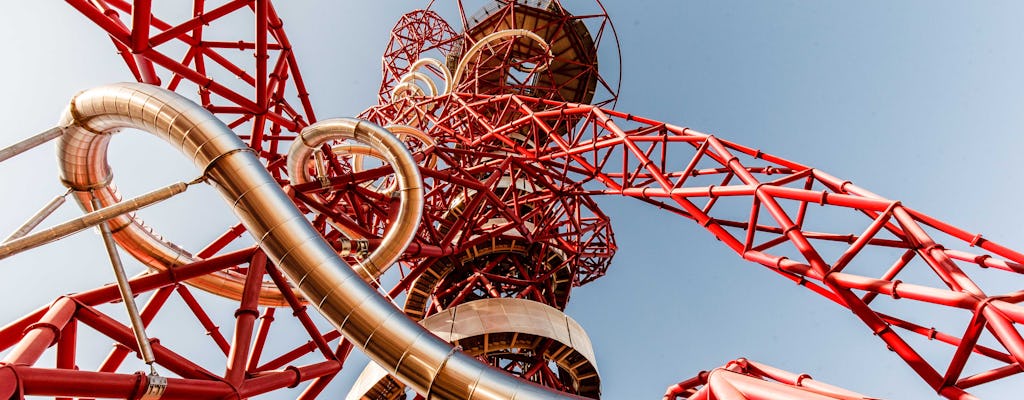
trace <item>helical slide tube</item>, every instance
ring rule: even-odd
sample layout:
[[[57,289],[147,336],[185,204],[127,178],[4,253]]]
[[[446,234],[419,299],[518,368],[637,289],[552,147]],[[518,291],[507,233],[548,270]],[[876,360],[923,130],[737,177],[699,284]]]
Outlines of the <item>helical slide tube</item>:
[[[445,65],[438,60],[433,58],[420,58],[409,67],[410,72],[415,72],[420,68],[427,65],[432,65],[439,70],[440,70],[443,76],[445,86],[444,89],[443,94],[447,94],[451,92],[453,88],[452,81],[452,77],[451,73]]]
[[[332,151],[335,155],[352,155],[352,169],[355,174],[365,170],[363,161],[366,156],[373,157],[382,160],[386,160],[381,151],[368,146],[357,144],[344,144],[331,147]],[[398,139],[404,143],[407,138],[411,137],[421,142],[426,147],[434,146],[436,142],[433,138],[420,130],[407,125],[395,124],[385,126],[386,130],[395,135]],[[388,186],[376,185],[372,182],[365,182],[362,186],[375,192],[383,194],[393,192],[397,187],[398,181],[391,181]],[[432,169],[436,166],[437,158],[435,155],[430,155],[422,161],[422,165],[428,168]],[[303,182],[309,181],[307,177],[303,177]]]
[[[422,88],[417,85],[416,82],[422,82],[426,84],[429,90],[430,96],[436,96],[439,94],[435,82],[428,75],[417,70],[427,65],[432,65],[441,71],[444,81],[444,89],[443,94],[447,94],[451,92],[452,88],[452,77],[450,72],[447,67],[437,60],[432,58],[421,58],[414,62],[409,68],[409,72],[405,73],[399,80],[399,83],[392,89],[391,94],[392,101],[405,97],[419,95],[426,95]]]
[[[447,399],[540,399],[579,398],[520,379],[488,366],[458,351],[410,319],[367,284],[344,262],[297,208],[251,150],[221,121],[188,99],[158,87],[134,83],[122,83],[88,90],[76,96],[63,118],[71,126],[61,139],[60,150],[63,179],[78,188],[106,187],[111,173],[105,166],[106,145],[113,131],[122,128],[134,128],[154,134],[186,154],[220,193],[272,262],[280,267],[307,300],[318,308],[328,321],[372,359],[404,383],[428,398]],[[324,123],[309,133],[335,129],[335,123]],[[363,123],[352,132],[365,130]],[[352,120],[342,120],[339,125],[344,126]]]
[[[290,148],[287,158],[287,169],[295,183],[308,182],[309,178],[306,169],[306,162],[317,148],[327,142],[333,140],[354,140],[366,144],[390,164],[395,171],[400,204],[395,220],[377,248],[364,260],[353,267],[358,275],[368,282],[374,280],[384,272],[399,258],[411,241],[419,227],[424,199],[421,176],[414,159],[402,142],[386,129],[370,122],[351,118],[338,118],[318,122],[303,129]]]
[[[93,195],[105,209],[123,201],[121,195],[113,184],[113,175],[107,161],[107,147],[113,132],[120,127],[133,127],[139,123],[129,121],[145,118],[147,123],[161,129],[147,129],[154,132],[167,132],[181,122],[177,120],[154,120],[160,113],[147,104],[119,104],[121,112],[115,113],[94,100],[97,89],[77,97],[62,115],[59,126],[66,126],[57,144],[60,180],[70,189],[81,208],[87,212],[95,211],[92,202]],[[192,254],[157,234],[132,212],[113,218],[107,222],[115,240],[125,251],[148,267],[158,270],[165,270],[198,261]],[[187,283],[202,290],[231,299],[240,299],[243,291],[244,275],[229,271],[220,271],[191,279]],[[288,304],[274,284],[267,282],[260,288],[260,304],[266,306],[283,306]],[[121,90],[129,86],[103,87],[103,93]],[[95,111],[101,109],[105,112],[102,116],[91,116]],[[214,143],[199,143],[199,150]],[[181,135],[189,133],[174,131]]]
[[[334,155],[343,156],[352,156],[352,169],[354,173],[365,171],[363,159],[367,157],[373,157],[382,160],[388,160],[383,154],[386,150],[359,143],[345,143],[332,146],[331,151]],[[395,135],[403,143],[406,138],[411,137],[421,142],[427,147],[436,145],[436,141],[424,132],[410,126],[398,124],[391,124],[384,127],[387,131]],[[298,184],[308,183],[312,180],[303,165],[301,160],[296,159],[291,167],[296,169],[288,169],[293,183]],[[377,186],[370,181],[361,185],[380,194],[394,192],[398,184],[397,180],[385,187]],[[435,168],[437,161],[437,157],[432,155],[422,161],[426,168]],[[293,144],[293,147],[300,146],[320,148],[318,146],[311,146],[303,144]],[[308,157],[311,149],[302,149],[304,156]],[[316,159],[312,162],[321,162]]]
[[[421,72],[411,71],[404,75],[400,80],[401,83],[411,82],[413,83],[417,81],[422,82],[426,84],[429,90],[430,96],[436,96],[438,93],[437,87],[433,80],[428,76]]]
[[[391,124],[384,127],[390,132],[403,141],[408,137],[412,137],[421,142],[428,147],[436,145],[436,141],[432,137],[420,130],[407,125],[395,124]],[[430,155],[427,159],[423,160],[423,165],[427,168],[432,169],[436,166],[437,158],[435,155]]]
[[[533,40],[543,46],[548,57],[548,62],[554,58],[549,45],[545,40],[535,33],[529,30],[523,29],[508,29],[491,33],[482,38],[467,50],[463,55],[454,73],[452,85],[458,85],[470,60],[485,46],[495,41],[510,37],[524,36]],[[541,72],[547,67],[547,63],[536,65],[529,73],[534,73]]]
[[[404,97],[423,96],[427,95],[422,88],[414,83],[407,80],[403,80],[392,91],[391,96],[395,99],[399,99]]]

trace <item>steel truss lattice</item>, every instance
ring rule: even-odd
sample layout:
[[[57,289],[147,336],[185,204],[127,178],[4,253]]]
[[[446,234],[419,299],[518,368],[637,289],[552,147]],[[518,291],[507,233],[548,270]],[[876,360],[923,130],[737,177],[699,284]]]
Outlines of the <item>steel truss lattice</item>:
[[[743,259],[760,265],[851,311],[941,397],[971,399],[968,389],[1019,373],[1024,344],[1018,325],[1024,321],[1024,291],[992,294],[971,278],[982,267],[1011,276],[1024,272],[1024,254],[808,166],[695,130],[611,109],[617,98],[617,84],[596,72],[597,43],[615,34],[600,14],[596,29],[566,11],[558,1],[499,2],[482,14],[468,16],[461,6],[461,33],[428,8],[407,14],[396,25],[384,55],[378,103],[359,117],[385,127],[400,125],[424,134],[401,136],[422,177],[423,210],[411,243],[401,251],[393,281],[369,280],[412,319],[423,320],[490,299],[525,299],[540,303],[560,317],[573,288],[603,277],[617,248],[609,219],[593,199],[599,195],[635,198],[698,224]],[[239,223],[180,265],[151,265],[155,270],[131,280],[131,290],[149,297],[139,317],[148,326],[170,300],[179,301],[223,355],[224,373],[201,366],[159,339],[149,340],[158,366],[170,378],[122,371],[127,356],[143,352],[130,325],[118,321],[104,305],[122,300],[115,285],[68,295],[1,328],[0,395],[148,398],[156,390],[158,398],[249,397],[306,383],[301,398],[316,398],[341,369],[353,348],[370,347],[371,339],[355,343],[332,328],[325,331],[297,283],[257,245],[234,251],[247,228]],[[397,168],[385,161],[367,166],[363,160],[383,156],[342,140],[318,146],[306,172],[315,179],[300,183],[288,170],[288,149],[306,127],[318,122],[283,23],[269,0],[234,0],[213,7],[195,0],[189,18],[173,23],[157,17],[150,1],[68,0],[69,4],[109,35],[135,79],[173,91],[195,88],[199,104],[234,129],[339,256],[356,265],[380,247],[396,224],[400,201],[393,191]],[[451,338],[451,342],[484,348],[473,356],[537,384],[572,394],[599,395],[586,349],[566,347],[553,335],[521,340],[516,331],[482,335],[512,335],[498,352],[488,352],[489,339]],[[807,388],[818,395],[851,398],[862,396],[745,360],[670,387],[665,398],[706,398],[717,381],[748,382],[756,393],[765,378],[804,389],[777,389],[789,396]],[[892,302],[914,302],[970,313],[969,321],[960,332],[938,331],[912,316],[885,311]],[[235,300],[232,333],[222,332],[189,284]],[[95,370],[81,370],[79,332],[88,329],[117,344]],[[241,16],[253,21],[255,34],[236,40],[205,40],[223,19]],[[445,57],[427,67],[420,81],[446,79],[445,90],[399,89],[419,59],[438,54]],[[928,361],[913,335],[955,349],[948,365]],[[270,327],[289,313],[306,337],[276,337]],[[923,264],[934,274],[928,282],[914,282],[903,273],[911,263]],[[381,396],[401,396],[402,379],[386,378]],[[979,358],[999,366],[965,375],[967,364]],[[56,369],[36,365],[49,347],[55,347]],[[857,260],[890,257],[889,267],[879,270]],[[197,282],[210,275],[233,290],[212,289]],[[827,215],[842,215],[852,226],[829,226]],[[269,341],[289,343],[283,353],[264,350]],[[535,39],[524,33],[488,36],[517,28],[539,33]],[[252,52],[253,60],[235,61],[237,51]],[[474,44],[491,42],[476,54]]]

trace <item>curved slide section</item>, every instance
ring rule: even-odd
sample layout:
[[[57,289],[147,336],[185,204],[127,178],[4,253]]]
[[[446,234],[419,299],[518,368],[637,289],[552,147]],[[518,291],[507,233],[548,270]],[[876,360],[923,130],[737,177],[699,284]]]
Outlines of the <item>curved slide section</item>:
[[[401,255],[416,233],[422,215],[423,201],[422,181],[417,164],[402,142],[386,129],[372,123],[352,118],[337,118],[318,122],[303,129],[289,150],[288,159],[288,172],[303,183],[310,180],[305,167],[306,162],[320,146],[332,140],[342,140],[351,139],[368,144],[372,154],[376,154],[385,159],[395,170],[397,187],[401,202],[395,218],[397,222],[389,229],[378,248],[359,264],[353,267],[357,274],[366,281],[373,281],[387,270]]]
[[[88,90],[76,96],[62,118],[69,126],[59,145],[62,179],[78,192],[80,203],[90,190],[96,192],[108,187],[112,176],[105,162],[106,147],[111,133],[122,128],[134,128],[155,134],[190,158],[222,195],[270,259],[284,271],[305,297],[338,329],[373,360],[410,387],[429,398],[460,399],[547,399],[572,397],[495,370],[460,352],[407,317],[362,280],[335,252],[295,206],[257,158],[225,124],[188,99],[160,88],[143,84],[123,83]],[[132,245],[126,239],[146,241],[145,237],[121,236],[122,245]],[[106,192],[106,205],[117,201],[112,192]],[[121,227],[134,222],[122,218]]]
[[[478,300],[452,307],[424,319],[419,323],[436,335],[455,345],[462,347],[464,352],[479,357],[494,354],[516,354],[521,351],[544,354],[543,358],[556,365],[561,373],[565,374],[564,383],[584,396],[596,398],[600,396],[600,381],[595,355],[589,337],[578,323],[557,309],[535,301],[515,298],[492,298]],[[370,362],[364,369],[348,394],[345,400],[376,399],[398,399],[404,397],[404,388],[391,380],[383,368]]]

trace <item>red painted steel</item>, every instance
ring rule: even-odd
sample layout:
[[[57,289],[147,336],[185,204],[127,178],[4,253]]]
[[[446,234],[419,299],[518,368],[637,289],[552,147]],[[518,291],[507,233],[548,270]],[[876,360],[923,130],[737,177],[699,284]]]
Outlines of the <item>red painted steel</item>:
[[[739,359],[728,362],[725,366],[711,371],[702,371],[696,376],[668,387],[663,400],[689,399],[693,400],[704,399],[726,399],[745,400],[790,398],[795,399],[838,400],[864,400],[870,398],[861,394],[816,381],[808,374],[795,374],[745,359]]]
[[[426,119],[438,122],[427,131],[451,148],[472,148],[485,158],[487,149],[511,153],[524,163],[551,171],[562,171],[560,196],[618,195],[637,198],[694,221],[743,258],[766,267],[853,311],[862,321],[938,393],[946,398],[971,398],[965,389],[1019,372],[1016,361],[1024,355],[1024,342],[1017,328],[1024,319],[1024,308],[1018,305],[1023,293],[988,294],[973,281],[965,268],[995,268],[1019,274],[1024,255],[977,235],[950,225],[813,168],[693,130],[595,106],[562,103],[510,95],[488,96],[459,93],[416,105],[424,109],[435,106]],[[974,316],[961,335],[937,331],[913,322],[913,315],[899,316],[873,310],[872,303],[880,300],[879,293],[895,300],[919,302],[962,309]],[[920,355],[920,350],[904,339],[909,333],[954,346],[955,353],[947,365],[934,365]],[[809,229],[824,212],[812,208],[864,216],[861,228],[849,231],[821,231]],[[934,287],[901,280],[901,272],[911,262],[923,263],[945,287]],[[890,269],[873,278],[870,269],[853,261],[858,257],[886,257],[893,249],[904,250]],[[373,120],[395,119],[409,104],[400,102],[372,108],[363,116]],[[965,365],[978,356],[998,362],[1001,366],[969,376],[962,376]],[[529,136],[546,146],[507,148],[503,144],[512,141],[511,134]],[[750,208],[745,215],[737,214],[734,208],[718,205],[724,200]],[[990,335],[1000,346],[993,348],[977,343],[982,334]],[[490,129],[448,128],[455,119],[460,127],[486,126]],[[978,255],[952,247],[976,248]],[[845,250],[835,251],[835,245],[845,245]],[[935,237],[949,239],[941,245]],[[503,110],[499,117],[489,110]]]
[[[434,11],[427,9],[413,11],[402,16],[393,28],[383,56],[382,67],[383,77],[379,93],[379,102],[384,103],[390,101],[392,89],[398,84],[401,77],[410,72],[411,65],[423,56],[437,56],[450,53],[455,45],[458,35],[446,21]],[[428,69],[434,78],[443,79],[443,73],[437,68]]]
[[[421,164],[426,204],[419,232],[403,258],[390,297],[405,298],[406,313],[418,318],[481,297],[521,297],[564,309],[571,289],[603,276],[617,248],[609,221],[592,198],[600,195],[629,196],[697,223],[744,259],[761,265],[850,310],[943,398],[970,399],[967,389],[1021,372],[1024,344],[1017,325],[1024,322],[1024,292],[988,294],[970,276],[982,267],[1008,274],[1024,273],[1024,254],[880,196],[814,168],[694,130],[588,104],[578,104],[592,79],[595,90],[608,92],[594,102],[613,105],[619,89],[588,64],[561,67],[575,72],[558,76],[557,60],[547,63],[554,73],[519,76],[512,63],[546,62],[519,38],[497,43],[469,64],[468,79],[454,83],[457,92],[435,96],[392,97],[391,92],[418,58],[435,55],[453,68],[459,54],[502,23],[526,15],[549,33],[577,23],[559,4],[540,11],[513,2],[491,10],[485,17],[467,15],[460,3],[461,34],[428,8],[407,14],[396,24],[385,52],[379,102],[361,116],[382,125],[405,124],[424,131],[436,144],[405,139]],[[66,0],[110,36],[135,79],[180,91],[189,85],[198,91],[202,105],[228,122],[266,162],[272,173],[286,183],[284,155],[296,132],[316,118],[283,24],[270,0],[234,0],[212,7],[194,0],[190,19],[173,23],[158,17],[150,1]],[[305,306],[275,266],[256,249],[222,252],[245,232],[239,224],[197,254],[203,261],[131,279],[134,293],[153,293],[141,314],[148,325],[171,298],[180,300],[224,357],[225,373],[218,374],[153,338],[158,367],[173,374],[163,398],[253,396],[311,381],[301,398],[315,398],[342,367],[353,346],[334,331],[321,332]],[[0,365],[0,397],[41,394],[62,397],[138,397],[147,388],[148,377],[121,369],[122,361],[137,348],[130,330],[99,307],[118,299],[116,285],[69,295],[0,329],[0,351],[12,349]],[[313,214],[313,224],[340,247],[343,230],[363,236],[374,248],[392,221],[393,200],[366,183],[389,179],[387,166],[355,170],[347,157],[332,157],[324,180],[286,187],[296,203]],[[665,398],[703,398],[719,387],[716,397],[756,392],[764,396],[797,396],[811,392],[831,399],[857,395],[744,359],[671,387]],[[248,274],[229,340],[215,323],[210,310],[181,283],[189,278],[226,269]],[[876,311],[882,301],[915,302],[963,310],[972,316],[961,334],[938,331],[913,318]],[[266,278],[275,284],[308,337],[274,337],[271,326],[281,316],[273,308],[257,311],[258,286]],[[89,328],[119,344],[95,372],[77,370],[80,331]],[[533,354],[513,360],[493,357],[489,361],[548,386],[570,390],[546,362]],[[252,17],[256,28],[236,41],[205,41],[203,32],[228,16]],[[955,349],[945,366],[928,361],[904,338],[915,334]],[[840,230],[815,223],[830,211],[862,218],[859,226]],[[912,282],[903,272],[913,264],[930,270],[941,286]],[[891,258],[890,268],[878,272],[856,261],[869,256]],[[56,344],[56,370],[34,365],[42,353]],[[965,365],[981,357],[999,366],[965,376]],[[253,62],[236,65],[226,53],[251,51]],[[290,344],[286,352],[271,353],[265,345],[274,340]],[[602,21],[591,39],[596,43],[612,29]],[[584,57],[590,49],[575,41],[564,47]],[[427,66],[428,75],[444,76],[440,68]]]

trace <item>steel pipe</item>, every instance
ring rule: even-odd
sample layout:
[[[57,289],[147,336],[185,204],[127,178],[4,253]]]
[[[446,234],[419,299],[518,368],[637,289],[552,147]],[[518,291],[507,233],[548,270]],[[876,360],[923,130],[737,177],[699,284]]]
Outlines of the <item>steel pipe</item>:
[[[535,33],[526,29],[508,29],[491,33],[481,39],[467,50],[462,57],[456,68],[452,82],[453,87],[459,84],[470,60],[473,57],[484,47],[495,41],[510,37],[525,36],[541,44],[547,54],[548,58],[545,63],[536,65],[529,73],[537,73],[546,69],[548,63],[554,58],[549,45],[545,40]]]
[[[401,77],[400,82],[403,83],[410,82],[408,83],[422,82],[426,84],[429,90],[430,96],[437,96],[438,92],[437,87],[433,80],[430,77],[423,73],[414,71],[410,71],[410,72]]]
[[[116,113],[98,102],[103,100],[96,98],[99,92],[108,93],[121,91],[136,92],[123,84],[85,92],[74,99],[61,118],[61,124],[67,126],[57,145],[60,178],[65,185],[71,189],[80,206],[86,211],[91,212],[97,210],[90,201],[94,195],[104,210],[122,208],[121,196],[113,184],[113,176],[107,161],[107,148],[112,132],[121,127],[143,126],[145,131],[158,132],[164,138],[182,141],[196,148],[188,156],[197,159],[203,152],[222,144],[227,139],[203,139],[192,133],[191,129],[205,129],[214,123],[196,117],[177,119],[164,114],[147,103],[119,104],[122,110]],[[132,210],[123,210],[111,215],[108,224],[114,239],[124,251],[152,269],[164,270],[202,260],[179,246],[157,234],[136,215],[125,213]],[[241,299],[245,276],[231,271],[219,271],[192,279],[188,283],[205,291],[236,300]],[[275,286],[268,282],[261,286],[260,304],[267,306],[282,306],[286,303]],[[185,150],[185,145],[178,145],[179,149]],[[0,245],[0,257],[4,254]],[[197,126],[200,122],[206,125]]]
[[[397,99],[401,97],[422,96],[426,96],[426,94],[421,87],[412,82],[407,82],[403,81],[395,87],[392,91],[391,95],[393,99]]]
[[[356,144],[346,144],[332,147],[332,152],[337,155],[353,155],[352,166],[353,174],[367,170],[364,166],[364,158],[368,156],[387,161],[383,154],[373,147]],[[422,131],[407,125],[395,124],[385,125],[385,129],[395,135],[398,139],[404,143],[406,139],[410,137],[414,138],[422,143],[427,147],[434,146],[436,143],[434,139]],[[362,186],[375,192],[380,193],[389,193],[394,191],[398,185],[397,181],[392,181],[386,186],[380,185],[376,185],[372,182],[364,182]],[[436,165],[437,157],[432,154],[423,160],[423,166],[429,169],[433,169]]]
[[[61,332],[77,311],[77,306],[74,301],[66,297],[62,297],[53,303],[46,311],[39,320],[27,326],[17,346],[0,361],[0,365],[32,365],[37,362],[45,350],[57,342],[61,336]]]
[[[411,241],[417,229],[422,215],[423,201],[422,179],[414,159],[402,142],[386,129],[370,122],[348,118],[338,118],[321,121],[304,129],[293,143],[287,156],[289,173],[296,184],[308,182],[310,178],[306,169],[306,162],[316,149],[326,142],[333,140],[353,140],[366,144],[390,164],[395,171],[398,193],[401,201],[395,221],[384,237],[379,246],[363,261],[353,267],[358,275],[368,282],[373,281],[389,268],[402,254]]]
[[[62,205],[66,202],[67,194],[71,192],[69,190],[63,194],[55,197],[15,231],[0,243],[4,243],[23,237],[29,233]]]
[[[145,84],[123,83],[89,90],[77,95],[65,117],[80,123],[64,140],[99,143],[104,149],[109,135],[101,133],[120,128],[135,128],[157,135],[187,155],[222,195],[274,264],[278,265],[297,286],[298,290],[341,332],[372,359],[413,389],[429,397],[471,399],[520,399],[576,398],[517,378],[487,366],[464,354],[454,351],[451,346],[410,320],[388,300],[382,297],[345,263],[295,206],[260,161],[229,128],[201,107],[178,94]],[[91,164],[104,160],[101,149],[82,145],[82,150],[93,150],[93,157],[82,156],[86,171],[104,167]]]
[[[133,292],[129,284],[129,279],[126,274],[111,233],[106,222],[100,222],[99,228],[115,277],[117,286],[130,321],[132,330],[139,349],[139,353],[144,362],[152,368],[156,359],[145,330],[145,325],[142,320]],[[93,203],[94,208],[100,208],[98,200],[94,198]]]
[[[0,260],[23,251],[43,245],[108,221],[121,218],[134,218],[126,214],[169,198],[185,191],[188,185],[182,182],[178,182],[163,188],[155,190],[132,199],[101,208],[90,207],[94,210],[78,218],[71,220],[35,234],[4,242],[0,246]]]
[[[64,127],[55,127],[21,141],[4,149],[0,150],[0,162],[4,161],[19,154],[43,144],[60,136],[63,132]]]

